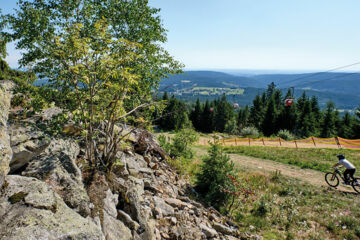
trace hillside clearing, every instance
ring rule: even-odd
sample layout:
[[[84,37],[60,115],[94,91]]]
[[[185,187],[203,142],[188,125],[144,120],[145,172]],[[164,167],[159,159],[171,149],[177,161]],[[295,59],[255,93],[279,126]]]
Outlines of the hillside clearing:
[[[236,154],[228,154],[237,167],[244,168],[248,170],[266,173],[272,173],[270,172],[280,171],[282,175],[294,178],[318,187],[324,186],[328,186],[324,179],[324,173],[320,171],[309,169],[300,168],[300,167],[270,160]],[[195,148],[199,157],[207,154],[206,148],[199,146]],[[340,186],[336,189],[346,192],[354,192],[350,186]]]

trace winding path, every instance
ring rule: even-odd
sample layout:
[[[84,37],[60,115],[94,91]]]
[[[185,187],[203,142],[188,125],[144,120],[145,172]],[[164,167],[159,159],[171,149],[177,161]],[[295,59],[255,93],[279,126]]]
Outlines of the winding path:
[[[237,154],[228,154],[236,166],[244,168],[252,171],[265,172],[267,173],[271,172],[280,171],[282,175],[298,179],[302,181],[318,187],[324,186],[328,186],[324,178],[325,174],[322,172],[310,169],[302,169],[299,167],[277,162],[270,160],[260,159],[258,158],[245,156]],[[343,191],[350,192],[354,192],[352,188],[349,186],[340,185],[337,189]],[[202,148],[196,148],[197,153],[201,156],[207,154],[206,149]]]

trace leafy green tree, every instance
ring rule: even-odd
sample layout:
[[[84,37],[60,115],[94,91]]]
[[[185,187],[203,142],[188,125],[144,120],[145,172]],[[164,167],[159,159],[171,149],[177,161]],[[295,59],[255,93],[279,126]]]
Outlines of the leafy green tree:
[[[233,175],[234,171],[234,165],[231,161],[228,155],[224,153],[219,143],[211,144],[210,142],[211,146],[208,152],[208,156],[204,158],[198,174],[197,175],[196,186],[196,190],[203,196],[205,201],[209,204],[217,208],[219,208],[224,205],[228,199],[228,195],[222,190],[229,189],[231,185],[231,181],[227,175]]]
[[[121,122],[126,122],[127,117],[143,107],[152,105],[152,90],[158,86],[159,81],[170,73],[178,73],[182,65],[173,59],[160,43],[166,42],[166,32],[158,15],[159,9],[150,7],[147,0],[128,1],[82,0],[71,1],[65,0],[22,0],[18,1],[19,10],[12,14],[8,14],[1,17],[1,40],[15,41],[16,47],[23,52],[22,58],[19,62],[22,67],[30,66],[39,76],[48,78],[55,89],[62,93],[67,93],[68,98],[72,103],[61,107],[72,111],[79,124],[83,127],[87,142],[87,157],[93,166],[101,165],[111,169],[118,144],[123,135],[115,131],[114,124]],[[105,149],[101,153],[97,147],[97,141],[101,136],[105,138]],[[101,121],[105,126],[99,127]]]

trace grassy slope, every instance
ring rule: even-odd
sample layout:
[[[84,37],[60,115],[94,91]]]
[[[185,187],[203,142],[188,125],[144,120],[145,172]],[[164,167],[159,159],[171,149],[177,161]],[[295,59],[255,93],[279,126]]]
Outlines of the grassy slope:
[[[243,232],[250,232],[260,235],[267,239],[360,239],[360,211],[359,206],[360,202],[360,198],[357,194],[344,193],[340,191],[324,187],[315,187],[295,179],[286,177],[275,173],[261,173],[257,171],[238,169],[239,175],[243,186],[255,192],[255,194],[246,198],[242,196],[238,199],[233,208],[229,213],[239,226]],[[298,152],[296,149],[274,148],[267,148],[245,147],[241,150],[248,153],[248,155],[257,153],[256,157],[265,157],[269,160],[272,156],[278,159],[291,159],[293,153],[300,162],[303,158],[318,160],[325,165],[334,163],[333,162],[335,152],[330,149],[321,150],[319,149],[304,149]],[[207,147],[201,146],[194,147],[197,156],[193,161],[183,165],[185,170],[194,181],[194,174],[198,169],[202,156],[204,156]],[[360,153],[352,151],[345,151],[351,160],[356,159],[355,164],[358,163]],[[237,147],[238,153],[242,147]],[[225,148],[230,151],[228,147]]]
[[[331,165],[333,165],[337,160],[336,155],[341,153],[345,154],[346,158],[359,168],[360,168],[360,151],[351,150],[325,149],[301,149],[283,148],[255,146],[251,147],[247,146],[228,146],[224,148],[226,152],[259,158],[271,160],[287,164],[294,165],[298,166],[302,168],[308,168],[324,172],[328,171]]]

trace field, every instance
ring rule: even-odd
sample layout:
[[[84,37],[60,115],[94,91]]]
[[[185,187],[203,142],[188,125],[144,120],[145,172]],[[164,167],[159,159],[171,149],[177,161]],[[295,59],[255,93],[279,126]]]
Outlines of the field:
[[[312,148],[298,149],[287,148],[254,146],[225,146],[225,152],[230,153],[270,160],[287,164],[292,165],[298,166],[302,168],[307,168],[316,170],[324,172],[327,172],[332,165],[337,161],[336,155],[342,153],[340,154],[345,154],[346,158],[355,164],[355,166],[360,166],[360,152],[355,150],[339,149],[316,149]]]
[[[240,197],[228,213],[236,222],[242,231],[261,236],[266,239],[360,239],[360,234],[360,198],[350,187],[341,187],[334,189],[327,186],[324,180],[324,171],[329,171],[328,167],[337,161],[335,156],[339,151],[332,149],[300,149],[265,147],[251,147],[239,146],[237,147],[224,147],[225,151],[229,153],[230,158],[234,162],[243,185],[254,192],[254,195]],[[208,146],[194,146],[194,150],[197,156],[193,161],[183,165],[183,169],[192,177],[197,170],[202,158],[206,153]],[[342,152],[356,165],[360,165],[360,153],[356,151],[346,150]],[[311,163],[316,161],[318,164]]]

